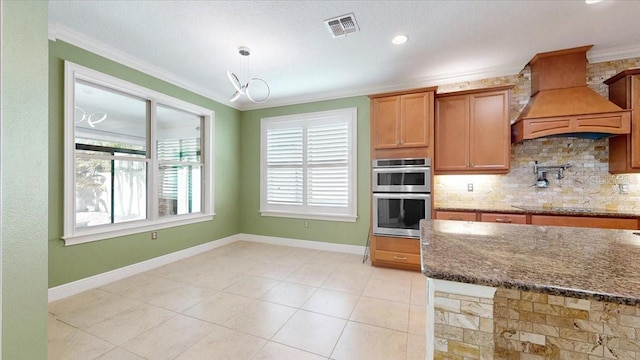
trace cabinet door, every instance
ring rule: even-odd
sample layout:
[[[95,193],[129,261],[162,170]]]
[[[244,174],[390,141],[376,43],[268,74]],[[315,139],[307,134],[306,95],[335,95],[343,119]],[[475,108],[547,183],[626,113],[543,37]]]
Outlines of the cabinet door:
[[[434,171],[463,171],[469,169],[468,152],[469,154],[469,132],[468,128],[469,110],[469,102],[467,96],[454,96],[437,99],[436,104],[435,143],[436,143],[435,152]]]
[[[633,75],[630,80],[630,92],[629,96],[630,106],[629,108],[633,109],[631,121],[631,131],[630,138],[631,142],[630,146],[631,158],[631,167],[635,169],[640,169],[640,75]]]
[[[633,111],[631,114],[631,133],[626,135],[620,135],[609,138],[609,172],[615,174],[637,173],[640,172],[640,111]],[[627,76],[609,84],[609,100],[624,109],[640,109],[640,76],[636,75],[634,76]]]
[[[429,130],[428,122],[429,116],[429,99],[433,93],[418,93],[416,94],[401,95],[400,100],[400,134],[401,132],[400,143],[400,147],[424,147],[428,146]]]
[[[509,102],[508,91],[493,92],[474,94],[470,95],[470,132],[469,136],[470,144],[469,151],[470,167],[474,170],[504,170],[508,171],[509,167],[510,151],[510,126],[508,114],[509,108]]]
[[[379,98],[373,100],[373,125],[372,127],[374,143],[373,145],[375,149],[396,148],[399,144],[399,127],[400,105],[400,97],[396,96]]]

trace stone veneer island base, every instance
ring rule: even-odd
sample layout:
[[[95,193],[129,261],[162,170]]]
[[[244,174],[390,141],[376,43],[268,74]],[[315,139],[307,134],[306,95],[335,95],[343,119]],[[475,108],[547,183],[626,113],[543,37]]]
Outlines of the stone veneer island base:
[[[427,359],[640,359],[640,248],[640,238],[631,231],[461,222],[457,221],[423,220],[421,227],[422,269],[427,278]]]

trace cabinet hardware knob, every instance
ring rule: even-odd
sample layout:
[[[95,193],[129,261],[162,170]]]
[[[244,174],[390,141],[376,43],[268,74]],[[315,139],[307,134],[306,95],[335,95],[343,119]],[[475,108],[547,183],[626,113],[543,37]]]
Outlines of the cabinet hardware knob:
[[[512,220],[509,218],[505,219],[501,218],[497,218],[496,217],[495,222],[500,223],[512,223]]]
[[[472,163],[471,162],[470,167],[474,167],[474,164]]]
[[[407,260],[407,257],[405,256],[401,256],[395,255],[394,258],[396,260]]]

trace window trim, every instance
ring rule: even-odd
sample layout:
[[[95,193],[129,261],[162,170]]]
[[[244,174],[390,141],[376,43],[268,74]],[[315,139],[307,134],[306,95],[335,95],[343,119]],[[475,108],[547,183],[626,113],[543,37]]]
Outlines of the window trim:
[[[214,208],[214,174],[215,162],[214,151],[215,129],[215,111],[155,91],[65,60],[64,87],[64,158],[63,201],[63,234],[62,238],[67,246],[183,225],[212,220],[215,215]],[[75,103],[75,79],[84,80],[97,85],[142,98],[148,101],[150,107],[147,134],[149,140],[147,166],[147,219],[114,224],[99,225],[94,227],[75,228],[75,122],[73,118]],[[202,199],[202,208],[200,213],[158,217],[158,197],[157,178],[158,174],[155,143],[156,138],[155,119],[156,107],[158,103],[195,114],[204,118],[201,132],[203,138],[201,154],[203,160]]]
[[[357,134],[357,107],[305,113],[263,118],[261,119],[260,130],[260,211],[261,216],[333,221],[346,222],[356,222],[358,217],[357,214],[358,209],[357,202]],[[267,184],[266,180],[267,168],[266,150],[267,124],[272,123],[294,122],[297,123],[304,122],[306,123],[314,119],[324,118],[334,116],[349,116],[349,120],[351,131],[350,135],[349,154],[350,161],[348,168],[351,178],[349,185],[350,201],[350,213],[345,215],[322,212],[305,213],[267,209]]]

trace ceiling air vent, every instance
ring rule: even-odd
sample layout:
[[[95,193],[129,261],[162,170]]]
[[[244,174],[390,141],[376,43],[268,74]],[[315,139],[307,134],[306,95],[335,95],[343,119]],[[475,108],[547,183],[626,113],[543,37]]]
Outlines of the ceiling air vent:
[[[325,20],[325,24],[333,36],[334,38],[347,35],[346,34],[355,32],[359,30],[357,23],[353,14],[347,14],[331,19]]]

